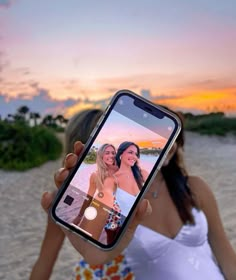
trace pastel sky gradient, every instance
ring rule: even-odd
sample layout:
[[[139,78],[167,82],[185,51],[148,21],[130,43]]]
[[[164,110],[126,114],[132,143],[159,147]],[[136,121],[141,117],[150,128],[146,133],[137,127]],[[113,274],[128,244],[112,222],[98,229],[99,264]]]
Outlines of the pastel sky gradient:
[[[97,137],[96,141],[96,145],[101,146],[102,144],[109,143],[113,144],[117,148],[122,142],[126,141],[130,141],[135,143],[141,148],[163,148],[165,145],[168,139],[161,136],[162,132],[160,129],[159,134],[152,131],[120,114],[115,111],[113,111],[107,120],[104,126]]]
[[[101,99],[110,98],[118,89],[127,88],[138,93],[145,89],[150,93],[150,97],[156,102],[178,109],[195,112],[221,110],[231,113],[236,111],[236,0],[205,0],[191,1],[183,0],[161,1],[147,0],[113,1],[43,0],[39,1],[25,0],[0,0],[0,94],[6,98],[25,97],[30,98],[43,89],[54,99],[61,100],[71,98],[80,100],[71,113],[86,105],[86,99],[95,101]]]

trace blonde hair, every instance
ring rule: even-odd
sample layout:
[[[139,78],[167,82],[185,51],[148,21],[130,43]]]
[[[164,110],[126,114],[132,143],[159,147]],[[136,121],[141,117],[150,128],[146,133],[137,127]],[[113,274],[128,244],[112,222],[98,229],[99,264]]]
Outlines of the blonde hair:
[[[87,141],[91,133],[103,112],[102,110],[98,109],[87,109],[77,113],[69,121],[65,131],[65,153],[67,154],[73,152],[74,148],[74,144],[76,141],[80,141],[85,144]],[[103,189],[103,184],[105,179],[108,175],[107,167],[102,160],[105,149],[109,146],[113,147],[115,151],[115,148],[112,144],[103,144],[97,152],[96,161],[97,165],[97,169],[96,184],[99,190]]]
[[[105,180],[109,175],[107,165],[104,163],[103,158],[105,150],[109,147],[111,147],[114,149],[115,153],[116,151],[115,147],[111,144],[106,144],[108,143],[104,144],[98,149],[96,157],[97,171],[97,184],[98,188],[102,188],[103,184]],[[115,156],[114,159],[114,164],[113,164],[115,167]]]

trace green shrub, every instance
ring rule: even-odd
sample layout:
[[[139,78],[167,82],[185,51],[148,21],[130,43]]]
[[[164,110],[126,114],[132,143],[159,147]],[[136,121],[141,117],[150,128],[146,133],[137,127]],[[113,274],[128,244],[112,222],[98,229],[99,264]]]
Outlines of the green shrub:
[[[230,118],[226,117],[221,113],[212,113],[207,115],[191,116],[187,116],[186,119],[185,125],[186,129],[191,131],[198,132],[202,134],[214,135],[218,135],[223,136],[229,133],[231,133],[236,134],[236,118]]]
[[[96,151],[95,149],[91,149],[85,158],[84,161],[86,164],[92,164],[96,163]]]
[[[62,144],[53,132],[48,129],[44,127],[40,126],[31,127],[24,123],[8,123],[0,120],[0,168],[4,169],[15,170],[25,170],[33,167],[38,166],[45,162],[49,160],[55,160],[61,155],[62,151]]]

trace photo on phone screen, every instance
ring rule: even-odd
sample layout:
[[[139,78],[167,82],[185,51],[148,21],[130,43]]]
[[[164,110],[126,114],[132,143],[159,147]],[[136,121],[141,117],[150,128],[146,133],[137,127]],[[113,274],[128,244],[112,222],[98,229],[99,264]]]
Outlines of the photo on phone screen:
[[[127,218],[131,212],[143,192],[143,190],[154,173],[160,161],[160,158],[176,136],[179,128],[178,121],[172,116],[148,104],[148,107],[143,100],[129,94],[119,94],[113,103],[101,124],[101,128],[96,131],[92,141],[88,146],[87,152],[82,158],[78,168],[75,172],[53,207],[53,217],[65,226],[81,234],[89,240],[103,248],[108,248],[113,245],[118,238],[127,222]]]

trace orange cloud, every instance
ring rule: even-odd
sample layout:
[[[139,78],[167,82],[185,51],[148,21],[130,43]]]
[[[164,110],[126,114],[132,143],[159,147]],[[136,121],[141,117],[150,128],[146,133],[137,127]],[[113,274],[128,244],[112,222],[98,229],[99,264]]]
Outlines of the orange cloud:
[[[160,139],[156,140],[152,140],[154,141],[146,140],[141,140],[136,142],[139,147],[142,148],[163,148],[166,143],[166,140],[164,139]]]
[[[198,91],[186,92],[188,91],[183,92],[183,96],[179,96],[176,98],[170,98],[159,100],[155,98],[155,103],[160,103],[167,106],[171,107],[174,109],[179,109],[191,111],[192,110],[198,110],[206,112],[213,111],[222,111],[230,113],[236,111],[236,88],[229,88],[231,89],[216,90],[212,90]]]
[[[82,102],[79,103],[74,105],[67,109],[65,113],[65,117],[67,117],[68,118],[81,111],[87,109],[101,108],[101,106]]]

